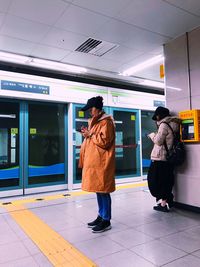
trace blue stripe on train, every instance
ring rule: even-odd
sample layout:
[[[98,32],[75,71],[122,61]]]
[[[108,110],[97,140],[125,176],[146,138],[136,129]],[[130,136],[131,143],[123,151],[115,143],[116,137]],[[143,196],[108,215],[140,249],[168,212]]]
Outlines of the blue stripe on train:
[[[37,176],[54,175],[60,174],[64,174],[64,163],[58,163],[60,164],[56,164],[49,166],[29,166],[28,170],[29,172],[29,177]],[[19,178],[19,167],[14,167],[16,168],[5,169],[1,169],[0,172],[0,180],[9,179],[14,179]]]

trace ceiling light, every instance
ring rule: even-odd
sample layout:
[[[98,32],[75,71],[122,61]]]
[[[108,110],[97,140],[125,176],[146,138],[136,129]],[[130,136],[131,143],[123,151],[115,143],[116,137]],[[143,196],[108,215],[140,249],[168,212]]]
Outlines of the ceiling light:
[[[48,69],[51,69],[63,71],[75,73],[83,73],[87,72],[87,69],[82,67],[71,65],[66,64],[58,62],[31,57],[25,56],[9,53],[4,52],[0,52],[0,61],[8,62],[32,66]]]
[[[72,65],[70,65],[62,63],[46,60],[35,58],[34,57],[30,65],[33,65],[39,67],[48,69],[52,69],[64,71],[75,73],[83,73],[87,72],[87,69],[85,68]]]
[[[181,91],[183,90],[180,88],[169,86],[166,87],[167,91],[168,89],[172,90]]]
[[[154,65],[158,63],[163,61],[164,59],[163,55],[160,55],[156,56],[146,61],[144,61],[144,62],[137,65],[126,70],[122,73],[125,76],[129,76],[144,69]]]
[[[0,52],[0,60],[2,61],[15,63],[26,64],[30,59],[30,57],[20,55],[9,53],[4,52]]]
[[[141,85],[153,87],[160,88],[164,89],[164,82],[160,82],[148,80],[144,80],[139,83]]]

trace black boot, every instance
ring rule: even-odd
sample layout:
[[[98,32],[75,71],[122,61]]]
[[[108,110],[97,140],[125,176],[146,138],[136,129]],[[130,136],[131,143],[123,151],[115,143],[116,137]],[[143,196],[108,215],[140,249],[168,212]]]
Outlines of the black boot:
[[[104,220],[102,220],[99,224],[92,228],[92,232],[95,233],[100,233],[111,229],[112,228],[111,225],[110,221]]]
[[[102,219],[99,215],[94,221],[90,222],[87,224],[89,228],[91,228],[99,224],[102,220]]]

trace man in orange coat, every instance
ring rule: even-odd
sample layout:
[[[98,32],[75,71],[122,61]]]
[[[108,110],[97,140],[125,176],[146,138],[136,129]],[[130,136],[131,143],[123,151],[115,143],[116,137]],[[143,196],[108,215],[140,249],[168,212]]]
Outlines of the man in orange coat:
[[[98,215],[96,219],[88,224],[94,233],[99,233],[111,229],[111,200],[110,193],[115,191],[115,127],[113,119],[110,115],[106,115],[102,109],[103,107],[103,98],[99,95],[98,97],[94,97],[88,100],[86,105],[82,109],[83,111],[90,110],[91,118],[88,122],[88,128],[82,127],[82,134],[85,138],[81,146],[79,166],[82,170],[82,190],[90,192],[95,192],[97,196],[98,208]]]

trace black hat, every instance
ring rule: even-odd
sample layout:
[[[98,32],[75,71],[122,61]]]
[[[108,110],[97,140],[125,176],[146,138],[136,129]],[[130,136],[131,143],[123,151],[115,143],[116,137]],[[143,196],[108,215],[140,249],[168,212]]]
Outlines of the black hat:
[[[169,116],[170,116],[169,109],[165,108],[166,107],[158,106],[160,107],[156,107],[158,108],[156,109],[152,118],[152,120],[156,120],[156,116],[159,116],[161,120],[162,119],[166,117]]]
[[[103,98],[100,96],[96,96],[98,97],[95,97],[88,99],[87,104],[80,110],[85,111],[93,107],[97,107],[95,108],[102,110],[103,104]]]

